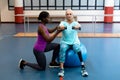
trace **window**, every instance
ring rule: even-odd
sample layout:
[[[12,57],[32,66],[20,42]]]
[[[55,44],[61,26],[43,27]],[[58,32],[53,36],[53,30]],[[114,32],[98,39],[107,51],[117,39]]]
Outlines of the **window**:
[[[25,10],[32,10],[33,8],[33,6],[32,3],[33,5],[32,1],[34,0],[23,0],[23,5]]]
[[[104,9],[105,2],[104,1],[106,0],[96,0],[96,8],[97,10],[102,9]]]
[[[72,4],[71,10],[72,9],[73,9],[76,10],[74,9],[79,10],[80,9],[80,5],[78,4],[80,4],[80,0],[72,0],[71,4]]]
[[[96,6],[96,0],[88,0],[88,7],[89,5],[88,9],[93,10],[95,10]]]
[[[9,10],[13,10],[14,8],[14,0],[8,0],[8,8]]]
[[[104,8],[104,4],[105,0],[23,0],[23,4],[24,10],[64,10],[70,8],[74,10],[103,10]],[[8,6],[9,10],[13,10],[14,8],[14,0],[8,0]],[[115,5],[115,9],[120,9],[120,0],[116,0]]]
[[[114,3],[114,9],[116,10],[120,10],[120,0],[115,0]]]
[[[56,10],[64,10],[64,0],[56,0]]]

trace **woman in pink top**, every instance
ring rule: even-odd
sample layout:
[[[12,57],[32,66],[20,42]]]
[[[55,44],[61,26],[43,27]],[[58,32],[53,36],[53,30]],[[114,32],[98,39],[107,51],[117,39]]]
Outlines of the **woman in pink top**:
[[[59,64],[55,61],[59,54],[59,51],[60,45],[56,43],[51,43],[60,32],[61,31],[57,30],[57,27],[51,28],[53,29],[48,29],[46,26],[47,22],[48,23],[50,19],[49,13],[45,11],[42,11],[39,15],[38,20],[41,20],[41,24],[39,24],[38,30],[37,35],[38,33],[37,39],[34,46],[33,51],[34,54],[37,61],[37,65],[36,63],[30,63],[22,59],[20,59],[19,63],[19,67],[20,69],[24,69],[25,66],[28,66],[38,70],[45,70],[46,66],[46,58],[44,52],[47,52],[53,50],[53,54],[51,62],[49,65],[49,67],[59,67]],[[49,35],[49,33],[54,33],[51,35]]]

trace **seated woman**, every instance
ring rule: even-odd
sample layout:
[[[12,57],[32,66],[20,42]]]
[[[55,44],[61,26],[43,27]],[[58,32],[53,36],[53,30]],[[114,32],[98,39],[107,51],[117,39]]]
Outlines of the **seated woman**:
[[[82,73],[81,73],[83,77],[89,76],[88,75],[88,74],[85,68],[85,64],[84,64],[80,48],[80,42],[78,37],[77,30],[74,29],[80,29],[80,24],[78,22],[74,21],[73,13],[72,10],[68,9],[66,12],[66,20],[61,22],[59,26],[60,26],[59,29],[64,31],[62,31],[62,36],[60,44],[60,50],[59,57],[60,61],[59,59],[60,63],[60,72],[57,74],[60,76],[64,76],[64,65],[66,52],[71,46],[73,50],[78,54],[80,62],[81,62],[81,68],[82,72],[81,70]]]

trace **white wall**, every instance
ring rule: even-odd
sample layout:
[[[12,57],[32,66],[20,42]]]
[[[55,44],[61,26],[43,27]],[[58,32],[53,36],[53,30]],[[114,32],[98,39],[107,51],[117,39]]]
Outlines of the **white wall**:
[[[8,8],[8,0],[1,0],[1,22],[14,22],[14,11],[9,11]]]
[[[120,22],[120,10],[114,10],[114,15],[117,15],[115,16],[114,16],[113,20],[116,22]]]
[[[90,11],[86,10],[74,10],[74,15],[77,15],[77,20],[81,22],[89,22],[93,20],[95,20],[94,16],[91,16],[92,15],[104,15],[104,11],[102,10],[88,10]],[[58,16],[59,15],[63,15],[64,16],[65,15],[65,11],[59,11],[61,10],[56,11],[52,10],[54,11],[51,10],[47,11],[51,14],[49,15],[54,15]],[[32,15],[39,15],[40,11],[25,11],[25,14]],[[98,21],[103,22],[104,21],[104,17],[102,16],[97,16],[96,19]],[[89,16],[85,16],[88,15],[89,15]]]
[[[77,20],[81,22],[86,22],[84,21],[90,22],[95,19],[94,17],[90,16],[79,16],[82,15],[104,15],[104,10],[74,10],[74,14],[77,15],[78,15]],[[8,10],[8,0],[3,0],[5,1],[1,0],[0,1],[1,1],[3,2],[0,2],[1,4],[1,21],[4,22],[14,22],[14,11],[10,10]],[[51,14],[49,15],[64,15],[65,13],[65,11],[63,11],[57,10],[59,11],[52,10],[54,11],[51,10],[47,11]],[[25,14],[32,15],[37,15],[41,12],[39,11],[24,11]],[[104,17],[100,16],[97,16],[96,19],[99,23],[99,21],[102,22],[104,21]],[[120,17],[116,16],[118,17],[114,17],[114,21],[120,21]],[[116,14],[119,15],[120,11],[114,11],[115,16]]]

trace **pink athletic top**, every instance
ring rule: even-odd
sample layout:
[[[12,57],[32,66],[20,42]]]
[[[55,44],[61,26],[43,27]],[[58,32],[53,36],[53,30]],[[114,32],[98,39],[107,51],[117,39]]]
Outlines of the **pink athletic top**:
[[[34,45],[34,49],[38,50],[39,51],[44,51],[46,47],[47,43],[47,42],[43,37],[41,34],[37,33],[38,36],[36,41]],[[42,24],[39,24],[39,26],[43,28],[45,31],[48,36],[49,34],[48,30],[46,26]]]

